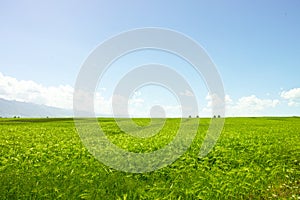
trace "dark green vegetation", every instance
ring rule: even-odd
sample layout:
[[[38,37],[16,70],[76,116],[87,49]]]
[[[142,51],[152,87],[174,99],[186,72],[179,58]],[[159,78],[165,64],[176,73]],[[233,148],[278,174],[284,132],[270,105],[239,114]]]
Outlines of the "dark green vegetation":
[[[74,126],[73,119],[0,119],[0,199],[141,199],[266,199],[270,198],[289,199],[300,199],[300,118],[228,118],[221,136],[213,150],[206,157],[201,159],[197,157],[204,136],[209,124],[209,119],[188,119],[183,123],[192,123],[200,120],[200,125],[197,136],[188,151],[170,166],[153,172],[141,174],[134,174],[117,171],[102,164],[93,157],[83,146]],[[138,152],[155,150],[171,141],[178,124],[178,119],[168,119],[166,127],[157,135],[148,139],[133,139],[121,132],[112,119],[101,119],[101,124],[107,132],[107,136],[116,144],[123,148]],[[145,119],[136,120],[141,124],[150,122]]]

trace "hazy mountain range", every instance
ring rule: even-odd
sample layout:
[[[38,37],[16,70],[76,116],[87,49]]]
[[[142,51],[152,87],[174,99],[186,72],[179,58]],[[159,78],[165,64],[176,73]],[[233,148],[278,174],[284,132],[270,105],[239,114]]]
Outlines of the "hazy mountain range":
[[[0,99],[0,117],[12,117],[16,116],[23,117],[60,117],[73,116],[73,112],[72,110],[64,109],[53,107],[42,105],[32,103],[22,102],[11,100]]]

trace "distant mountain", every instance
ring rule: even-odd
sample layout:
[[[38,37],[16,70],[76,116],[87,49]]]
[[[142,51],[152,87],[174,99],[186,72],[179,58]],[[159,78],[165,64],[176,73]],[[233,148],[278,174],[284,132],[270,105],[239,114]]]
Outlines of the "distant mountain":
[[[15,101],[8,100],[2,99],[0,97],[0,117],[12,117],[16,116],[25,117],[62,117],[73,116],[73,111],[71,110],[64,109],[53,107],[31,103]]]

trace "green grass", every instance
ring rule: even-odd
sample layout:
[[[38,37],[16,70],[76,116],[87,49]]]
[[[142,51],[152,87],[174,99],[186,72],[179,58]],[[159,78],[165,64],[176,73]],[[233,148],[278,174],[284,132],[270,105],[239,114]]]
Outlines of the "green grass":
[[[0,119],[0,199],[267,199],[271,198],[286,199],[300,199],[300,118],[230,118],[226,119],[224,129],[216,145],[210,153],[202,159],[197,157],[205,134],[209,125],[209,119],[193,119],[186,120],[182,123],[195,123],[200,120],[200,124],[197,135],[188,151],[172,164],[166,167],[153,172],[138,174],[126,173],[112,169],[102,164],[91,155],[82,144],[74,125],[73,119]],[[155,136],[148,138],[136,138],[126,134],[118,128],[112,119],[100,119],[100,123],[111,141],[122,148],[135,152],[149,152],[161,148],[173,139],[179,124],[178,119],[168,119],[164,128]],[[145,126],[150,123],[148,119],[134,119],[137,124]]]

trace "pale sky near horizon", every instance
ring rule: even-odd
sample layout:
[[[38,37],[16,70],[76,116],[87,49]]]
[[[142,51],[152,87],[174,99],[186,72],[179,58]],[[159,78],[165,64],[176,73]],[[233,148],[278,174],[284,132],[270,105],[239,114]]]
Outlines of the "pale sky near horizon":
[[[294,0],[282,1],[278,0],[252,1],[151,1],[78,1],[7,1],[0,1],[0,98],[10,99],[66,108],[72,108],[73,88],[81,66],[92,50],[104,41],[118,33],[138,28],[149,27],[160,27],[174,30],[189,36],[203,47],[215,64],[222,78],[226,94],[227,110],[227,116],[260,116],[271,115],[282,116],[300,115],[300,11],[300,1]],[[124,59],[121,65],[125,70],[127,65],[148,62],[152,59],[156,62],[161,61],[172,65],[184,74],[199,91],[194,91],[200,102],[200,117],[209,115],[209,99],[202,78],[197,79],[192,72],[184,69],[185,65],[180,61],[167,55],[149,51]],[[169,116],[175,116],[178,110],[177,100],[161,88],[143,88],[133,95],[130,108],[134,115],[139,116],[149,113],[149,108],[156,103],[164,105]],[[99,113],[110,114],[110,102],[113,85],[110,81],[117,81],[120,75],[117,70],[112,70],[99,88],[97,95],[97,101],[100,106]]]

